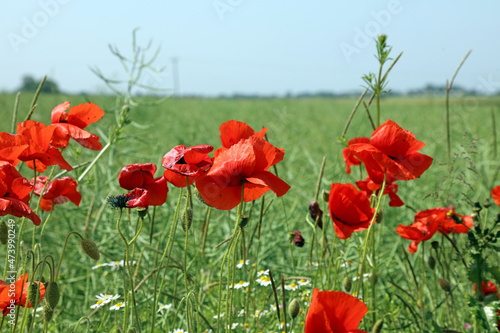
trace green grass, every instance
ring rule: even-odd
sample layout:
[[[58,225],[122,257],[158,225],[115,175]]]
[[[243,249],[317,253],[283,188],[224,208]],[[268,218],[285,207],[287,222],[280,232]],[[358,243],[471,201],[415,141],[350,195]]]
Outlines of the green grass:
[[[312,268],[307,265],[313,230],[307,222],[309,202],[313,200],[322,159],[327,158],[320,190],[329,191],[332,182],[353,183],[361,173],[356,167],[350,176],[346,174],[342,154],[343,147],[337,140],[356,101],[351,99],[268,99],[262,100],[190,99],[174,98],[156,107],[140,106],[131,108],[131,124],[126,127],[120,141],[107,152],[79,186],[83,197],[79,209],[68,203],[56,207],[45,230],[42,252],[59,259],[66,234],[73,230],[83,233],[88,222],[87,236],[99,245],[103,263],[123,259],[124,246],[116,231],[117,212],[105,204],[106,196],[127,192],[118,186],[118,174],[123,166],[133,163],[154,163],[158,166],[157,177],[162,172],[161,159],[173,146],[207,144],[220,148],[219,127],[223,122],[234,119],[246,122],[255,129],[268,126],[268,139],[274,146],[285,148],[285,160],[277,165],[279,176],[292,187],[282,199],[267,193],[266,203],[273,201],[263,220],[261,240],[254,240],[248,256],[255,269],[236,270],[235,280],[254,281],[255,270],[271,268],[275,277],[310,277],[315,288],[341,290],[340,282],[346,272],[338,266],[346,259],[356,262],[365,233],[357,233],[347,241],[338,241],[333,231],[326,204],[320,203],[325,212],[324,218],[329,247],[335,246],[335,255],[326,267]],[[382,99],[381,122],[390,119],[414,133],[417,139],[427,144],[421,152],[434,158],[434,164],[421,178],[410,182],[399,182],[399,195],[408,206],[420,210],[453,204],[459,214],[471,214],[467,198],[482,202],[493,186],[498,184],[497,172],[498,160],[494,155],[490,111],[498,112],[500,98],[472,97],[456,98],[451,100],[452,156],[458,154],[451,170],[447,163],[444,97],[402,98]],[[386,313],[393,313],[385,326],[395,331],[418,331],[412,324],[414,318],[408,308],[395,294],[402,294],[389,281],[396,283],[409,291],[414,287],[401,247],[410,244],[394,232],[398,224],[411,224],[415,212],[406,207],[390,208],[385,202],[383,224],[377,225],[379,318]],[[82,317],[90,314],[95,295],[102,293],[122,294],[122,268],[112,271],[108,268],[90,269],[96,263],[84,255],[76,238],[70,240],[60,276],[61,299],[49,328],[52,332],[65,332]],[[230,213],[213,210],[211,218],[205,257],[201,256],[200,237],[205,208],[201,203],[195,202],[195,212],[188,251],[188,272],[193,278],[193,288],[204,315],[214,325],[217,305],[219,269],[226,247],[213,248],[232,234],[235,212]],[[149,221],[138,239],[135,260],[141,258],[136,271],[138,282],[152,270],[156,248],[163,253],[180,191],[171,186],[167,203],[156,210],[153,243],[149,244]],[[105,144],[119,111],[114,97],[88,96],[41,95],[33,119],[50,124],[50,112],[54,106],[68,100],[74,105],[90,101],[102,107],[107,114],[99,123],[89,126],[88,131],[99,134]],[[444,303],[435,311],[435,322],[452,324],[453,320],[446,317],[449,307],[460,314],[459,325],[444,327],[462,330],[465,322],[472,323],[470,313],[460,310],[466,308],[465,294],[471,293],[471,284],[466,281],[465,272],[456,258],[449,255],[454,267],[450,279],[456,290],[451,304],[440,290],[425,296]],[[159,295],[161,303],[173,303],[174,307],[165,316],[157,316],[155,331],[162,332],[185,326],[185,305],[177,312],[178,300],[167,295]],[[103,308],[90,319],[90,331],[108,332],[121,325],[123,310],[116,313]],[[235,314],[243,305],[250,313],[274,301],[269,288],[245,299],[240,292],[235,298]],[[149,327],[154,286],[149,278],[137,294],[138,304],[142,325]],[[185,294],[182,269],[171,267],[164,271],[167,282],[163,291],[182,298]],[[372,132],[365,110],[361,107],[357,112],[347,132],[347,139],[359,136],[370,136]],[[10,131],[15,95],[0,95],[0,109],[4,121],[0,123],[0,131]],[[64,154],[70,164],[75,165],[92,159],[97,152],[83,150],[74,141]],[[296,229],[301,230],[307,246],[294,249],[296,272],[292,271],[287,232]],[[278,330],[276,317],[271,314],[259,320],[246,316],[252,332]],[[184,232],[178,227],[172,257],[175,261],[182,263],[184,252]],[[259,199],[245,230],[246,244],[258,220]],[[23,95],[20,100],[18,120],[24,120],[32,97]],[[31,246],[32,225],[25,223],[23,253]],[[127,234],[130,239],[135,229],[136,214],[132,212],[129,218]],[[296,321],[295,332],[303,330],[299,325],[305,318],[305,310]],[[465,246],[466,236],[460,235],[455,238],[461,249]],[[360,328],[369,331],[370,311]],[[414,266],[420,267],[419,254],[410,257]],[[30,180],[33,172],[25,167],[20,171]],[[321,256],[316,245],[312,261],[319,261]],[[84,168],[67,173],[76,179]],[[430,272],[427,277],[435,289],[436,283]],[[356,265],[347,271],[354,278]],[[328,269],[332,277],[328,285]],[[464,157],[470,157],[472,164]],[[292,296],[300,298],[297,292]]]

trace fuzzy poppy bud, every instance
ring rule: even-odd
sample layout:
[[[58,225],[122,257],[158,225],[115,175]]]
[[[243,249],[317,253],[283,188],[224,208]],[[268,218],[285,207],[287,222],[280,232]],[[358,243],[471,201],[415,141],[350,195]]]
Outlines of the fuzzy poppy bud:
[[[452,288],[452,287],[451,283],[448,280],[440,278],[439,277],[438,281],[441,288],[443,290],[447,292],[450,292]]]
[[[190,208],[188,208],[183,212],[181,222],[181,226],[184,232],[185,232],[190,229],[193,219],[193,210]]]
[[[433,256],[429,256],[428,261],[428,265],[432,271],[433,269],[434,271],[434,269],[436,265],[436,260]]]
[[[348,293],[351,291],[352,285],[352,279],[348,276],[346,274],[342,280],[342,285],[345,291]]]
[[[375,222],[377,223],[381,223],[383,219],[383,211],[379,211],[381,212],[377,212],[379,213],[377,214]]]
[[[248,223],[249,221],[249,217],[247,216],[242,216],[240,220],[239,227],[239,228],[243,229]]]
[[[300,311],[300,304],[298,300],[294,298],[289,304],[288,308],[288,312],[291,318],[294,319],[299,315]]]
[[[0,224],[0,241],[2,244],[6,244],[8,240],[8,228],[5,222],[5,221],[2,220]]]
[[[136,209],[140,218],[142,218],[146,217],[148,212],[147,208],[141,207],[138,206]]]
[[[57,282],[53,281],[47,283],[46,291],[45,296],[45,300],[52,309],[54,309],[58,303],[60,298],[60,294],[59,289]]]
[[[48,303],[49,302],[44,301],[43,304],[43,313],[44,321],[48,323],[49,322],[51,321],[53,314],[53,310]]]
[[[195,198],[201,203],[207,206],[211,207],[212,206],[208,205],[202,197],[199,191],[195,189],[193,193]]]
[[[323,225],[322,221],[323,211],[321,210],[317,201],[314,201],[309,204],[309,210],[311,218],[314,220],[319,228],[322,229]]]
[[[378,333],[382,332],[382,330],[384,322],[383,318],[376,321],[372,328],[371,333]]]
[[[28,299],[31,305],[34,306],[36,305],[39,294],[39,288],[37,283],[33,282],[30,285],[28,295]]]
[[[88,238],[83,238],[81,241],[81,246],[85,253],[92,259],[96,261],[100,260],[100,255],[99,250],[95,242],[92,240]]]

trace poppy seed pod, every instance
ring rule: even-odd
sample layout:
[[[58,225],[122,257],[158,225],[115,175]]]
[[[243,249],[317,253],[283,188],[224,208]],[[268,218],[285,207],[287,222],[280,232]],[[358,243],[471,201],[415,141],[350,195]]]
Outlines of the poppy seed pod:
[[[32,306],[36,305],[37,301],[37,295],[39,295],[39,288],[37,283],[33,282],[30,284],[29,291],[29,301]]]
[[[45,298],[45,302],[53,309],[55,308],[58,303],[60,298],[60,294],[59,289],[57,282],[53,281],[47,283],[46,293]]]
[[[324,202],[328,202],[329,198],[329,191],[322,190],[324,191],[322,192],[323,200]]]
[[[433,271],[436,265],[436,260],[433,256],[429,256],[428,261],[429,268]]]
[[[6,244],[8,239],[8,228],[5,222],[5,221],[2,220],[0,224],[0,241],[2,244]]]
[[[439,277],[438,281],[441,288],[443,290],[447,292],[450,292],[452,288],[452,287],[451,283],[448,280],[440,278]]]
[[[49,322],[50,322],[53,316],[53,310],[48,303],[49,302],[44,301],[43,304],[43,313],[44,321],[48,323]]]
[[[349,276],[345,275],[342,281],[342,285],[345,291],[349,293],[351,291],[352,285],[352,280]]]
[[[372,328],[371,333],[378,333],[382,332],[382,330],[384,322],[383,318],[375,322],[375,323]]]
[[[239,227],[242,229],[248,224],[249,218],[248,216],[242,216],[240,220]]]
[[[190,229],[193,219],[193,210],[190,208],[188,208],[183,212],[181,222],[181,226],[184,232],[185,232]]]
[[[147,208],[141,207],[137,207],[136,209],[140,218],[142,218],[146,217],[148,212]]]
[[[300,304],[298,300],[294,298],[289,304],[288,308],[288,312],[291,318],[294,319],[299,315],[300,311]]]
[[[81,246],[84,252],[92,259],[96,261],[100,260],[100,255],[99,250],[95,242],[92,240],[88,238],[83,238],[81,241]]]

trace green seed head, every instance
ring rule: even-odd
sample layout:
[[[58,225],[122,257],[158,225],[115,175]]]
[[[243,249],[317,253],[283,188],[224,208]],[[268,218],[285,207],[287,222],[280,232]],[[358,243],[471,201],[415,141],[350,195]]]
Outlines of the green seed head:
[[[47,285],[45,296],[45,302],[53,309],[55,308],[59,301],[60,297],[60,293],[59,288],[57,282],[53,281],[54,282],[48,282]]]
[[[345,275],[342,281],[342,285],[345,291],[349,293],[352,287],[352,280],[349,276]]]
[[[53,310],[50,306],[45,300],[43,303],[43,313],[44,321],[48,323],[49,322],[51,321],[53,314]]]
[[[31,305],[31,306],[35,306],[37,303],[37,298],[38,298],[40,294],[38,284],[34,282],[32,282],[29,288],[28,299]]]
[[[299,315],[300,311],[300,304],[298,300],[294,298],[289,304],[288,309],[289,314],[292,319],[294,319]]]
[[[96,261],[100,260],[100,255],[99,250],[97,246],[93,240],[86,238],[81,239],[81,244],[82,248],[87,255],[92,259]]]
[[[181,221],[181,225],[184,232],[185,232],[190,229],[193,219],[193,211],[191,208],[187,208],[183,213]]]

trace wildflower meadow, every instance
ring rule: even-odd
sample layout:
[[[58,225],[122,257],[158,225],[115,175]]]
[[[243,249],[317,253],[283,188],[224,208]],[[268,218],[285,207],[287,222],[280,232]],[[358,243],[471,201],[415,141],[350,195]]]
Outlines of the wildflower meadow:
[[[144,57],[120,58],[132,70],[122,91],[102,71],[94,70],[116,95],[80,96],[40,93],[44,80],[35,94],[1,95],[0,152],[0,262],[2,269],[0,288],[1,332],[286,332],[326,333],[371,332],[498,332],[500,267],[499,261],[500,184],[495,121],[500,98],[453,95],[453,83],[469,53],[450,76],[445,97],[389,97],[390,75],[403,55],[394,55],[385,34],[376,39],[377,68],[359,80],[365,91],[358,98],[230,99],[164,98],[160,93],[134,94],[136,79],[146,67]]]

